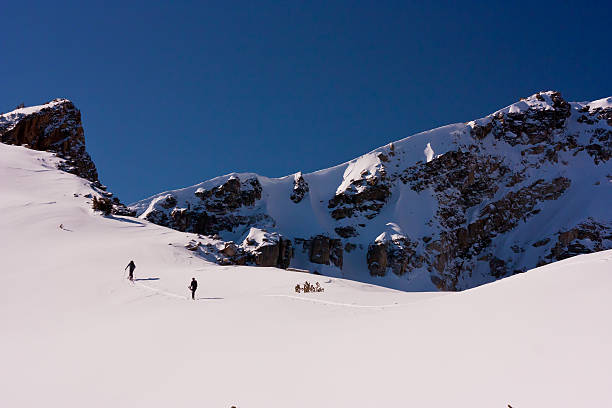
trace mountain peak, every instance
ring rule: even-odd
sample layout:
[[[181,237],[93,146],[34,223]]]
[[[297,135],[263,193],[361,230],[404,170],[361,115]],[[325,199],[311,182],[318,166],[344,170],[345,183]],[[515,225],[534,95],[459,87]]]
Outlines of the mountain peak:
[[[63,98],[57,98],[44,104],[28,107],[21,107],[7,113],[0,115],[0,141],[6,144],[23,145],[35,150],[41,150],[53,152],[65,160],[62,169],[94,182],[98,182],[98,175],[96,167],[85,148],[85,141],[80,112],[70,100]]]

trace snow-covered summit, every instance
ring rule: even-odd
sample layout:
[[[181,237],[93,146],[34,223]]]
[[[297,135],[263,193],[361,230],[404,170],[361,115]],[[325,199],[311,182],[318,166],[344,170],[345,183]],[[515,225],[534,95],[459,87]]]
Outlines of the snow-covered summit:
[[[12,111],[0,115],[0,129],[7,131],[11,129],[22,119],[26,116],[38,113],[44,110],[53,109],[60,105],[73,103],[69,100],[64,98],[57,98],[44,104],[33,106],[18,108]]]
[[[29,107],[18,108],[10,112],[0,115],[0,140],[6,144],[24,145],[33,149],[53,152],[65,159],[63,169],[74,173],[93,182],[98,181],[97,170],[85,147],[85,141],[80,112],[69,99],[58,98],[45,104]]]
[[[521,100],[493,113],[491,116],[495,116],[499,114],[510,113],[518,113],[525,112],[529,110],[552,110],[556,109],[555,103],[553,100],[559,93],[555,91],[546,91],[537,93],[526,98],[522,98]]]
[[[111,199],[112,195],[100,182],[95,164],[86,150],[84,132],[81,120],[81,113],[69,99],[59,98],[44,104],[35,106],[18,108],[10,112],[0,115],[0,141],[5,144],[18,145],[24,146],[35,150],[51,152],[61,159],[57,161],[57,166],[62,170],[74,174],[91,182],[101,200],[115,213],[130,214],[129,210],[115,198]]]

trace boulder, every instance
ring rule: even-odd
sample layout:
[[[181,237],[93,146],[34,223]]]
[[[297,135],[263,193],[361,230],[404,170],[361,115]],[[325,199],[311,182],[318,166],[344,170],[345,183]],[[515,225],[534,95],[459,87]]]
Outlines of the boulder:
[[[343,263],[343,248],[341,240],[337,239],[332,239],[324,235],[318,235],[311,238],[308,243],[309,249],[309,259],[312,263],[329,265],[332,264],[342,269]]]
[[[367,262],[369,271],[372,276],[385,276],[388,264],[387,253],[387,243],[377,242],[379,243],[370,244],[368,248],[367,255]]]

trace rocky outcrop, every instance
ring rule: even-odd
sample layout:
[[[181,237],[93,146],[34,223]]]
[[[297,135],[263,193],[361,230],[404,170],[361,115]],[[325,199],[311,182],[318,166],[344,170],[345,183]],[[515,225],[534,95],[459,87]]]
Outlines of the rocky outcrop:
[[[98,180],[97,170],[91,158],[85,149],[85,141],[80,112],[71,101],[64,99],[56,99],[47,104],[32,108],[22,108],[0,116],[0,139],[4,144],[23,145],[32,149],[53,152],[65,160],[62,164],[62,170],[72,173],[93,182]]]
[[[535,103],[523,110],[519,109],[507,112],[501,111],[493,115],[490,121],[483,124],[476,123],[472,128],[472,135],[477,139],[482,140],[490,134],[497,140],[503,140],[512,146],[519,144],[535,145],[544,142],[553,143],[553,132],[564,128],[565,121],[570,115],[571,105],[563,99],[559,92],[548,92],[544,93],[538,93],[533,96],[539,103]]]
[[[296,246],[301,246],[303,252],[308,253],[308,258],[311,263],[323,265],[333,265],[341,269],[343,265],[343,245],[341,239],[333,239],[325,235],[318,235],[308,239],[296,238],[295,241]]]
[[[369,245],[366,259],[369,271],[372,276],[386,276],[387,272],[388,262],[388,253],[387,255],[388,244],[377,242]]]
[[[227,214],[240,207],[247,206],[253,206],[256,200],[261,199],[262,187],[257,178],[251,178],[242,182],[235,176],[231,176],[226,182],[209,190],[203,189],[196,190],[195,194],[203,203],[205,210],[211,213],[223,215]]]
[[[346,257],[351,259],[351,270],[341,274],[349,279],[354,272],[360,279],[369,271],[374,283],[378,277],[392,274],[420,286],[431,283],[441,290],[461,290],[518,273],[542,264],[580,253],[612,247],[607,234],[612,218],[602,205],[589,205],[587,200],[612,201],[610,161],[612,157],[612,98],[587,103],[567,103],[558,92],[549,91],[533,95],[483,118],[427,131],[387,145],[341,165],[311,174],[265,180],[249,174],[235,178],[221,178],[205,183],[206,189],[185,189],[144,200],[136,206],[142,217],[180,230],[224,235],[233,240],[253,227],[283,235],[283,241],[292,239],[295,256],[289,259],[293,267],[337,275]],[[271,265],[281,251],[277,243],[259,246],[259,254],[247,257],[244,244],[237,246],[238,260],[255,264]],[[591,217],[591,221],[567,225],[568,220],[584,220]]]
[[[294,176],[293,189],[290,198],[294,203],[298,203],[302,201],[309,191],[309,187],[303,176],[301,171]]]
[[[358,180],[351,182],[347,189],[335,195],[328,203],[328,208],[332,209],[331,215],[335,220],[362,215],[367,219],[372,219],[378,214],[387,201],[391,194],[389,184],[384,172],[377,177],[364,177]]]
[[[410,185],[414,191],[420,192],[430,187],[435,194],[439,204],[438,214],[440,221],[445,228],[454,228],[466,222],[465,214],[467,209],[492,198],[505,180],[510,180],[511,170],[503,164],[503,159],[489,156],[480,155],[472,151],[463,151],[459,150],[446,153],[429,162],[409,167],[399,176],[402,182]],[[516,173],[512,176],[520,178],[520,173]]]
[[[439,275],[432,275],[432,280],[441,290],[458,290],[457,284],[462,274],[474,268],[475,261],[484,260],[490,260],[492,248],[491,243],[494,238],[515,228],[521,223],[540,212],[539,205],[545,201],[554,200],[560,197],[570,185],[570,180],[561,177],[548,182],[539,179],[531,185],[509,193],[501,199],[486,206],[480,213],[477,219],[466,226],[442,232],[439,239],[431,242],[426,247],[426,257],[432,269],[436,271]],[[496,278],[503,277],[499,274],[502,269],[499,265],[499,260],[489,264],[491,275]]]
[[[239,210],[246,207],[252,208],[261,197],[262,187],[259,180],[255,177],[242,181],[236,176],[231,176],[223,183],[211,189],[198,188],[191,197],[182,204],[174,194],[166,194],[159,197],[150,205],[144,216],[148,221],[182,231],[208,235],[217,234],[222,231],[231,231],[237,227],[251,226],[264,227],[273,225],[274,221],[267,215],[263,213],[241,214]]]
[[[612,223],[600,223],[592,219],[579,224],[572,228],[557,234],[557,240],[554,246],[546,256],[544,263],[548,263],[564,259],[578,255],[585,254],[612,248]]]
[[[346,226],[342,227],[337,227],[334,229],[335,231],[340,237],[345,238],[355,237],[359,235],[359,234],[354,226]]]
[[[385,276],[389,270],[398,276],[404,275],[407,271],[416,269],[422,267],[424,262],[424,256],[417,253],[418,243],[412,241],[406,237],[400,236],[389,237],[384,234],[373,243],[369,245],[367,253],[367,262],[369,271],[372,276]]]
[[[225,265],[253,265],[265,267],[276,267],[284,269],[289,267],[293,253],[292,242],[277,233],[269,232],[252,227],[249,233],[240,246],[232,242],[226,242],[223,248],[219,251],[223,256],[219,259],[219,263]]]
[[[91,182],[91,186],[98,195],[93,202],[93,209],[109,215],[135,216],[135,211],[129,209],[108,191],[106,187],[99,181],[96,167],[85,147],[85,140],[80,111],[68,99],[55,99],[47,104],[31,107],[20,106],[16,110],[0,115],[0,141],[5,144],[18,145],[35,150],[52,152],[62,159],[58,164],[58,169],[74,174]]]

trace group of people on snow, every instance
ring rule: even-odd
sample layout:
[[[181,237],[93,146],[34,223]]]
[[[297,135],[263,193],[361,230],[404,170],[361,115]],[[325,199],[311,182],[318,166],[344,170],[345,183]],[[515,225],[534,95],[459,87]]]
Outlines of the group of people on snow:
[[[136,266],[133,260],[131,260],[125,269],[126,271],[129,267],[128,275],[128,279],[132,282],[134,281],[134,271],[136,268]],[[195,300],[195,293],[197,289],[198,285],[197,279],[193,278],[188,288],[191,292],[191,296],[192,300]]]

